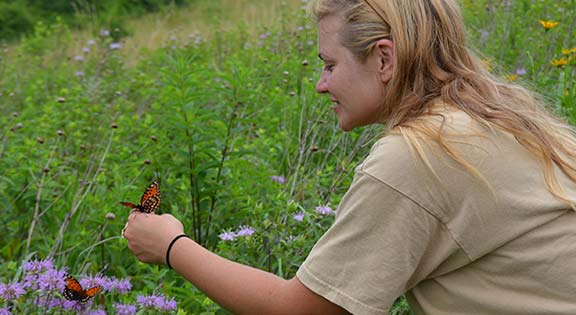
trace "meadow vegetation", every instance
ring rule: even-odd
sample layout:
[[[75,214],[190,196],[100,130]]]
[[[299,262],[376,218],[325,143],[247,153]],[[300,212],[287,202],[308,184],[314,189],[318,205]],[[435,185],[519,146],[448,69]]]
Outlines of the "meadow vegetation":
[[[159,181],[163,197],[160,213],[171,213],[182,221],[188,234],[199,243],[225,257],[269,271],[286,278],[292,277],[312,246],[333,221],[334,211],[351,181],[355,166],[367,153],[383,129],[368,126],[346,134],[339,130],[327,99],[316,96],[314,85],[322,65],[317,57],[315,24],[304,14],[305,1],[211,0],[122,21],[121,28],[97,19],[87,19],[87,25],[77,32],[60,19],[35,24],[33,32],[17,43],[4,44],[0,52],[0,263],[0,314],[10,308],[13,314],[75,314],[79,306],[62,303],[61,284],[62,273],[68,272],[78,278],[85,288],[100,284],[103,290],[84,307],[84,314],[132,314],[132,310],[186,314],[226,314],[226,312],[168,268],[139,263],[127,249],[126,241],[119,236],[129,211],[119,201],[137,202],[145,188],[155,179]],[[486,66],[505,80],[518,82],[542,94],[552,108],[575,124],[576,72],[575,0],[462,0],[471,41],[481,54]],[[401,297],[391,312],[395,314],[409,314],[405,301]]]

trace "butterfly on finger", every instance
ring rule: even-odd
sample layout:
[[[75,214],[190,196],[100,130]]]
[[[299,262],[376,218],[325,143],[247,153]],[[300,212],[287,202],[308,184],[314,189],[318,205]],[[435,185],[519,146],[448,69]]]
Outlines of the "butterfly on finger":
[[[101,291],[101,289],[98,285],[88,289],[84,289],[79,282],[75,278],[70,275],[66,275],[65,279],[65,287],[63,293],[64,298],[68,300],[75,301],[79,302],[81,304],[85,304],[93,297]]]
[[[124,206],[134,209],[144,213],[153,213],[160,207],[161,197],[159,188],[159,184],[157,181],[153,181],[148,187],[145,191],[140,200],[140,204],[136,204],[128,202],[119,202]]]

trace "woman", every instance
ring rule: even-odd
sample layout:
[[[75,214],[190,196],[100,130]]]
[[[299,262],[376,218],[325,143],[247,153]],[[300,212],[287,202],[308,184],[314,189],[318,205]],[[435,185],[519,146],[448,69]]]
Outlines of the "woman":
[[[365,161],[357,167],[354,181],[339,206],[335,223],[317,243],[293,279],[285,280],[268,273],[229,261],[209,252],[186,237],[169,244],[184,230],[180,222],[171,216],[131,214],[126,232],[129,247],[141,261],[158,264],[169,262],[174,269],[224,307],[238,314],[386,314],[396,298],[404,294],[415,314],[576,314],[576,169],[574,165],[576,142],[572,129],[546,111],[539,101],[523,88],[501,82],[485,71],[480,61],[466,47],[462,19],[455,0],[317,0],[312,10],[318,21],[319,56],[326,63],[315,89],[331,98],[341,129],[346,131],[373,123],[385,124],[387,132],[374,146]]]

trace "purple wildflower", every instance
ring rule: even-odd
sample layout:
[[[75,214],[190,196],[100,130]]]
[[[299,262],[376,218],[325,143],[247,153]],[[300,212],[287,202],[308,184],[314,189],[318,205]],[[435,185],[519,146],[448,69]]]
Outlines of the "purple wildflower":
[[[54,269],[53,263],[53,259],[46,259],[44,260],[40,260],[30,261],[26,262],[23,266],[24,271],[28,272],[29,273],[34,273],[38,274],[42,272],[47,270]]]
[[[172,298],[170,300],[164,299],[162,304],[159,308],[160,310],[165,311],[173,311],[177,309],[177,305],[176,301]]]
[[[326,205],[327,206],[319,206],[315,208],[315,211],[320,214],[325,215],[329,215],[334,213],[334,212],[330,206]]]
[[[109,47],[112,50],[117,50],[121,48],[122,46],[122,44],[117,42],[114,42],[110,44]]]
[[[251,236],[255,231],[252,227],[248,226],[240,226],[240,228],[235,234],[240,237],[245,236]]]
[[[271,34],[271,33],[267,31],[267,32],[260,34],[259,37],[260,39],[264,39],[268,38]]]
[[[143,295],[137,297],[137,303],[145,308],[154,308],[160,310],[166,311],[175,310],[177,306],[173,298],[169,300],[162,296],[156,295],[151,295],[149,296]]]
[[[83,315],[107,315],[105,310],[103,309],[97,309],[95,310],[87,310],[81,313]]]
[[[141,295],[137,297],[137,303],[142,307],[147,308],[151,308],[155,306],[158,297],[153,295],[147,296],[149,295]]]
[[[275,176],[271,176],[271,179],[274,181],[278,182],[280,184],[284,184],[286,180],[285,179],[283,176],[279,176],[273,175]]]
[[[120,279],[122,280],[117,280],[114,287],[114,291],[120,294],[125,294],[131,291],[132,287],[132,286],[129,279]]]
[[[480,35],[480,39],[483,41],[487,40],[489,38],[490,34],[490,32],[486,30],[482,29],[479,30]]]
[[[223,233],[219,234],[219,238],[224,241],[234,241],[236,238],[236,234],[233,232],[228,232],[224,231]]]
[[[98,276],[89,276],[84,278],[80,280],[79,281],[83,288],[88,288],[97,286],[99,287],[104,291],[112,291],[114,288],[116,279],[111,277],[96,275]]]
[[[85,46],[85,47],[82,48],[83,53],[88,53],[90,50],[90,48]]]
[[[110,34],[109,30],[106,30],[104,29],[100,31],[100,36],[106,37],[110,35]]]
[[[84,61],[84,56],[80,55],[76,55],[74,58],[74,60],[80,62]]]
[[[12,313],[6,308],[0,308],[0,315],[12,315]]]
[[[293,217],[293,219],[299,222],[302,222],[304,217],[304,213],[303,212],[300,212],[296,213]]]
[[[71,300],[63,300],[62,304],[62,308],[65,310],[73,310],[77,312],[77,313],[82,311],[86,309],[87,304],[82,304],[77,301]],[[92,303],[92,300],[91,300],[87,303]]]
[[[162,296],[156,295],[152,295],[148,296],[140,296],[136,299],[141,306],[151,308],[161,308],[164,304],[164,299]]]
[[[86,74],[82,71],[76,71],[75,74],[78,78],[79,76],[79,78],[84,76]]]
[[[35,305],[41,306],[47,309],[51,309],[63,307],[63,300],[59,298],[54,297],[50,297],[40,296],[41,297],[37,297],[33,300]]]
[[[94,45],[96,43],[95,40],[91,39],[87,41],[87,44],[90,45]]]
[[[25,288],[32,290],[37,290],[39,287],[38,283],[38,279],[39,275],[35,274],[28,274],[27,276],[26,274],[22,280],[22,284],[23,283]]]
[[[38,288],[43,291],[62,291],[66,285],[64,280],[68,272],[64,269],[58,271],[54,269],[53,270],[49,270],[39,275],[38,280]]]
[[[116,303],[115,305],[116,313],[118,315],[134,315],[136,312],[136,307],[135,305],[125,304]]]
[[[520,68],[516,70],[516,74],[520,76],[523,75],[525,75],[527,72],[525,68]]]
[[[63,288],[64,284],[63,280],[63,276],[66,272],[65,268],[60,271],[58,271],[54,268],[52,259],[48,259],[44,260],[27,262],[23,265],[24,275],[22,282],[25,288],[32,290],[45,289],[47,288],[52,289],[57,288],[55,289]],[[56,284],[52,278],[57,277],[61,275],[61,279],[56,280]]]
[[[17,283],[6,284],[0,283],[0,297],[4,298],[6,300],[11,301],[17,298],[25,293],[24,286],[20,283],[15,282]]]

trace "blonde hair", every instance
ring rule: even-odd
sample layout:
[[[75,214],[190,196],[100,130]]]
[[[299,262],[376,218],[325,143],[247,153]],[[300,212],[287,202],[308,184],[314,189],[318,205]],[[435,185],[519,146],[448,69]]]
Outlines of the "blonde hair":
[[[454,107],[466,113],[476,121],[489,128],[495,127],[510,133],[528,150],[540,160],[547,188],[554,196],[575,208],[576,202],[566,197],[556,175],[554,166],[558,167],[570,180],[576,182],[576,169],[573,162],[576,157],[576,139],[573,129],[566,123],[548,112],[542,101],[528,90],[516,84],[506,83],[492,75],[486,70],[482,62],[466,45],[465,29],[459,7],[455,0],[317,0],[311,4],[311,11],[318,21],[329,15],[340,15],[343,19],[344,25],[340,32],[340,43],[352,52],[362,63],[374,49],[377,40],[387,38],[395,43],[396,66],[382,105],[382,120],[386,122],[387,129],[399,131],[410,145],[426,163],[426,158],[418,139],[428,138],[437,142],[446,154],[462,165],[470,172],[484,181],[482,175],[459,155],[442,136],[442,124],[436,128],[426,123],[423,117],[437,114],[432,111],[433,104],[442,103]]]

